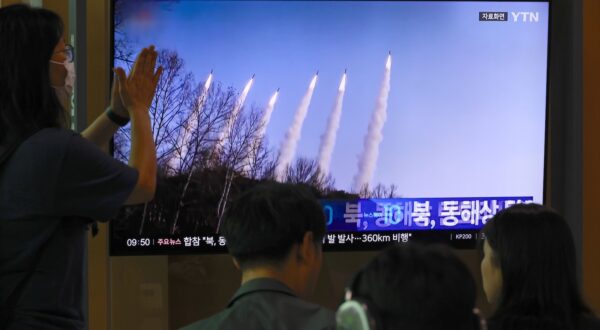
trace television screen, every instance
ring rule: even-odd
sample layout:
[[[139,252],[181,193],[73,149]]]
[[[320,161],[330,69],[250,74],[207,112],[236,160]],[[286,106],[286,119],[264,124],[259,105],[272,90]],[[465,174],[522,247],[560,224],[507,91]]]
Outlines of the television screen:
[[[226,252],[226,240],[218,233],[228,206],[239,193],[266,180],[307,184],[322,203],[328,229],[323,241],[325,250],[377,249],[389,244],[414,240],[445,242],[459,248],[476,247],[480,228],[498,211],[516,203],[543,202],[544,183],[549,7],[548,1],[199,1],[189,0],[167,1],[113,0],[113,65],[130,68],[137,53],[146,45],[155,45],[159,52],[158,62],[164,69],[150,112],[159,166],[157,194],[152,203],[124,208],[111,225],[111,253],[115,255]],[[130,149],[130,130],[126,126],[115,135],[114,157],[127,162]]]

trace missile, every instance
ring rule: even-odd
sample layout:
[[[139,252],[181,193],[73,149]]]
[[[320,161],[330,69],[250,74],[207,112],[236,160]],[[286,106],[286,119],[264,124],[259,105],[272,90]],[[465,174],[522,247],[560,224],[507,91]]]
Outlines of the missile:
[[[255,78],[255,74],[253,74],[251,78],[252,79],[254,79]]]
[[[386,64],[386,70],[392,69],[391,68],[391,59],[392,61],[391,54],[391,49],[388,53],[388,56]]]
[[[347,74],[347,68],[345,68],[344,73],[345,74]]]
[[[213,74],[213,69],[211,69],[210,74]]]
[[[276,92],[278,93],[280,90],[280,88],[277,88]]]
[[[317,70],[316,73],[317,77],[319,73],[319,70]]]

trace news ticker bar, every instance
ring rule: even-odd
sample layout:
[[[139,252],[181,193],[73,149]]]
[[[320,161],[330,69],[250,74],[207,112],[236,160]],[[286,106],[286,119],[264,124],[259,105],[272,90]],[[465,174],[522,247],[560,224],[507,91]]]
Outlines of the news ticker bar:
[[[351,231],[328,233],[324,236],[322,242],[324,251],[378,250],[394,244],[404,244],[410,242],[437,243],[445,244],[458,249],[475,249],[483,236],[479,231],[469,230],[462,230],[454,231],[450,230],[428,231],[416,230],[418,231],[404,231],[394,232],[390,231],[362,232]],[[220,235],[203,235],[201,236],[137,237],[131,237],[111,240],[111,255],[115,256],[132,255],[151,255],[209,253],[227,253],[226,239]]]

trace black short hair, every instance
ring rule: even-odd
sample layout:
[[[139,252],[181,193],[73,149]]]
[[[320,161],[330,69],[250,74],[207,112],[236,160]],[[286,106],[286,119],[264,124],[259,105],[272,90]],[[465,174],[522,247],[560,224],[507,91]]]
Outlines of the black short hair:
[[[414,243],[396,245],[384,251],[367,264],[367,266],[357,273],[351,284],[352,297],[367,301],[380,322],[378,329],[426,330],[466,330],[477,329],[479,320],[473,312],[476,299],[476,287],[473,277],[462,261],[447,247],[435,245],[428,246]]]
[[[21,140],[41,129],[48,127],[57,127],[65,122],[64,110],[56,96],[50,82],[49,63],[55,48],[63,34],[63,23],[59,16],[49,10],[22,5],[12,5],[0,8],[0,145],[11,143],[15,140]]]
[[[306,232],[313,232],[315,244],[321,244],[325,231],[325,219],[322,207],[316,197],[306,186],[273,182],[266,182],[258,185],[245,191],[236,198],[227,212],[223,223],[222,234],[226,237],[229,252],[240,264],[242,268],[259,264],[278,264],[286,258],[294,244],[301,243]]]
[[[576,329],[576,322],[581,315],[591,312],[582,299],[577,282],[576,273],[576,252],[570,228],[562,216],[550,208],[537,204],[518,204],[497,213],[483,228],[487,243],[493,251],[492,262],[499,266],[502,273],[502,289],[496,311],[489,319],[491,329],[547,329]]]

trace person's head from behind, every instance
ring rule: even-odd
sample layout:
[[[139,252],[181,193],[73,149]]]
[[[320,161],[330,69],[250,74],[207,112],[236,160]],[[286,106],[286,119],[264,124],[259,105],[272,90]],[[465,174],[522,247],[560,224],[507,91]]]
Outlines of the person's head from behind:
[[[65,107],[58,98],[56,88],[63,87],[67,74],[65,67],[62,63],[67,61],[67,56],[65,52],[65,44],[62,38],[63,32],[63,24],[60,18],[53,12],[39,8],[34,8],[24,5],[13,5],[0,8],[0,144],[11,143],[10,139],[21,139],[43,128],[60,126],[65,124]]]
[[[576,261],[575,248],[570,228],[562,216],[550,209],[538,204],[518,204],[497,213],[484,227],[483,259],[481,265],[484,290],[489,302],[496,304],[496,316],[514,313],[527,313],[529,317],[557,318],[564,320],[587,310],[580,295],[576,279]]]
[[[346,293],[346,301],[339,307],[337,315],[338,329],[351,330],[440,330],[465,330],[478,329],[480,325],[479,317],[475,312],[476,289],[474,280],[466,266],[448,248],[441,246],[427,246],[415,244],[406,244],[392,247],[378,255],[364,268],[356,274]],[[362,314],[364,310],[369,312]]]
[[[283,275],[288,281],[288,285],[298,294],[305,297],[311,294],[315,287],[322,260],[322,240],[325,233],[325,220],[321,205],[311,191],[303,186],[271,182],[261,184],[242,193],[232,204],[226,214],[222,231],[227,241],[229,252],[236,264],[244,274],[263,274],[267,273]]]

